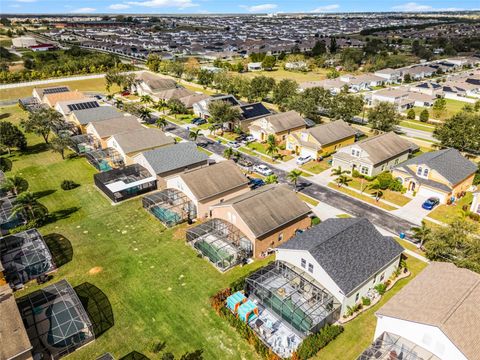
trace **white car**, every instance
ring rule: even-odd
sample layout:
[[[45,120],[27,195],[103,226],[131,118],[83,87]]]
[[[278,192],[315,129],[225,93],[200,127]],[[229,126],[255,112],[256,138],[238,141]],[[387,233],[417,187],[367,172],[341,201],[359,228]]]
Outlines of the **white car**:
[[[237,148],[241,146],[241,144],[236,141],[229,141],[227,144],[227,146],[234,148]]]
[[[250,135],[246,137],[244,141],[244,143],[248,144],[249,143],[255,141],[255,138],[251,135]]]
[[[308,155],[307,156],[299,157],[296,159],[296,163],[297,165],[301,165],[305,164],[310,161],[313,160],[312,156]]]
[[[262,175],[267,176],[272,175],[273,173],[273,172],[270,168],[265,165],[259,164],[261,165],[255,165],[252,170]]]

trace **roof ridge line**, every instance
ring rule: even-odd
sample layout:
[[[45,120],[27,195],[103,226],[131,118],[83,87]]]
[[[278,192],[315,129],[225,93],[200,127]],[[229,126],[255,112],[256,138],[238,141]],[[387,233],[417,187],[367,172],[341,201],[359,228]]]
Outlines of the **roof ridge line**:
[[[454,305],[452,307],[441,321],[442,324],[445,324],[453,315],[457,310],[465,301],[476,288],[480,286],[480,279],[477,279],[474,283],[470,288],[466,290],[464,294],[458,302]],[[471,271],[467,269],[463,270],[469,271]]]
[[[314,249],[319,245],[329,241],[333,238],[344,232],[350,228],[354,225],[358,223],[363,220],[366,220],[366,218],[361,217],[359,218],[339,219],[335,219],[331,218],[331,220],[344,220],[345,222],[349,221],[353,221],[352,222],[350,225],[343,229],[338,231],[324,241],[316,245],[309,249],[307,250],[309,251],[312,249]]]

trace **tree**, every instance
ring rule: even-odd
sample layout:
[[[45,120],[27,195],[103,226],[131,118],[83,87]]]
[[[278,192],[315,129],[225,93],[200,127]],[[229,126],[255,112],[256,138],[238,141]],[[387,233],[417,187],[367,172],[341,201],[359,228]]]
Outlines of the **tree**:
[[[287,110],[294,110],[304,117],[308,117],[314,119],[318,116],[318,107],[313,97],[307,96],[303,93],[304,94],[296,94],[288,99],[283,107]]]
[[[331,54],[335,54],[338,48],[337,45],[336,39],[335,37],[331,37],[330,40],[329,51]]]
[[[326,45],[324,40],[317,40],[313,47],[311,51],[312,56],[314,56],[314,57],[322,55],[326,53],[327,49],[326,50]]]
[[[188,79],[190,80],[195,78],[196,77],[200,67],[200,63],[199,62],[196,58],[192,57],[190,57],[186,62],[184,66],[185,73]]]
[[[156,119],[155,124],[157,127],[163,130],[168,124],[167,120],[164,118],[162,117],[160,117]]]
[[[175,117],[179,114],[183,114],[187,112],[187,108],[185,106],[180,100],[176,99],[171,99],[167,101],[167,106],[170,111],[170,113],[175,115]]]
[[[426,240],[425,245],[426,254],[427,258],[433,261],[451,262],[460,267],[467,268],[480,274],[480,263],[478,260],[480,257],[480,239],[476,233],[478,229],[478,225],[461,219],[456,219],[447,226],[441,226],[433,228]]]
[[[446,120],[443,124],[438,124],[435,129],[433,134],[440,142],[443,147],[452,147],[462,151],[480,152],[480,137],[477,135],[480,128],[480,114],[461,112]]]
[[[224,101],[211,101],[208,105],[208,111],[210,114],[209,122],[213,122],[222,125],[226,123],[237,122],[241,117],[241,113],[238,107],[233,107],[231,103]]]
[[[422,110],[419,116],[419,120],[422,122],[428,122],[429,118],[429,113],[427,109],[423,109],[425,110]]]
[[[213,83],[214,73],[208,70],[204,69],[200,69],[197,74],[197,80],[199,84],[205,87],[205,88],[209,86]]]
[[[144,104],[152,104],[154,102],[151,96],[149,95],[142,95],[140,98],[140,102]]]
[[[27,133],[33,133],[37,135],[42,136],[47,145],[50,133],[50,132],[56,128],[61,126],[64,122],[63,118],[61,114],[55,110],[51,108],[41,108],[30,113],[28,119],[22,120],[22,124],[24,128]]]
[[[334,79],[339,77],[340,76],[340,72],[338,71],[334,68],[333,68],[329,70],[326,75],[328,79]]]
[[[274,174],[272,174],[265,177],[264,182],[267,184],[273,184],[278,183],[278,176]]]
[[[422,248],[425,242],[428,238],[430,236],[431,230],[422,219],[421,226],[419,227],[414,227],[411,229],[413,233],[412,237],[418,241],[419,241],[419,248]]]
[[[406,83],[410,83],[412,80],[411,75],[407,73],[407,74],[404,75],[403,80]]]
[[[276,63],[276,59],[275,56],[270,55],[266,55],[262,62],[262,67],[266,70],[272,70],[274,67]]]
[[[234,152],[232,148],[231,147],[227,147],[227,149],[226,147],[223,153],[223,157],[229,160],[233,156]]]
[[[116,107],[119,107],[117,108],[122,109],[124,105],[123,101],[122,100],[117,98],[114,103]]]
[[[195,142],[200,134],[201,129],[197,129],[195,130],[191,130],[189,133],[189,138],[193,141]]]
[[[364,101],[362,96],[349,94],[342,92],[335,96],[332,102],[332,105],[330,109],[330,116],[336,119],[341,119],[350,123],[355,115],[356,116],[361,113],[364,105]]]
[[[24,192],[16,197],[12,211],[12,215],[21,214],[25,214],[28,221],[33,221],[43,219],[48,214],[48,210],[45,206],[38,202],[34,194],[30,192]]]
[[[120,72],[118,66],[109,70],[105,75],[105,87],[107,92],[109,92],[112,85],[116,85],[122,89],[129,89],[134,84],[135,80],[135,74],[132,73],[128,74],[124,74]]]
[[[410,108],[407,113],[407,119],[414,120],[415,120],[416,114],[414,109],[412,108]]]
[[[377,202],[380,200],[384,193],[382,189],[382,187],[379,181],[377,180],[376,180],[367,186],[369,190],[373,190],[372,193],[372,194]]]
[[[296,94],[298,89],[298,85],[296,81],[288,79],[283,79],[274,86],[273,91],[273,102],[278,105],[285,104],[288,99]]]
[[[247,98],[252,101],[261,100],[265,99],[268,95],[275,85],[275,81],[273,78],[264,76],[255,76],[251,81],[249,85],[248,90]]]
[[[146,107],[142,107],[139,111],[139,116],[142,120],[146,122],[147,121],[151,119],[152,111],[152,110]]]
[[[287,176],[288,180],[294,184],[295,191],[297,191],[297,183],[302,174],[303,173],[299,170],[295,169],[291,171],[287,174]]]
[[[28,190],[29,184],[27,180],[20,176],[16,175],[7,178],[0,183],[0,190],[7,192],[11,192],[16,196],[25,191]]]
[[[336,181],[338,187],[341,187],[343,185],[348,186],[348,182],[352,181],[345,175],[350,174],[350,171],[348,170],[344,170],[339,166],[338,168],[334,169],[332,169],[331,174],[331,176],[337,176],[335,180],[335,183]]]
[[[433,109],[433,113],[436,118],[440,117],[442,114],[446,109],[446,100],[443,98],[439,98],[435,100],[435,101],[432,108]]]
[[[395,104],[387,102],[379,102],[369,111],[368,115],[368,119],[369,123],[372,127],[374,129],[386,132],[393,131],[400,122],[400,118]]]
[[[12,148],[17,148],[22,151],[27,148],[27,143],[26,138],[22,131],[16,126],[9,122],[5,121],[0,121],[0,145],[7,149],[9,155]]]
[[[270,134],[267,138],[267,140],[266,145],[267,145],[265,150],[266,154],[271,156],[272,160],[273,161],[276,154],[278,154],[278,150],[279,150],[275,136],[276,135]]]
[[[68,137],[58,136],[51,140],[50,145],[51,151],[54,152],[58,153],[61,155],[62,159],[65,159],[65,152],[71,144],[71,140]]]

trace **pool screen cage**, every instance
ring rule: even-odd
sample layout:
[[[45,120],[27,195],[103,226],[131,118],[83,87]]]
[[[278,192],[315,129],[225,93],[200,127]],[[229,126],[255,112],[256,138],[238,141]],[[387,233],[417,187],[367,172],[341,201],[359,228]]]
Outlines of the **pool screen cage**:
[[[76,292],[65,279],[20,298],[17,302],[18,307],[29,338],[33,347],[32,352],[34,359],[58,359],[73,352],[78,348],[94,340],[93,326]]]
[[[98,145],[95,139],[92,135],[88,134],[81,134],[79,135],[71,136],[70,139],[71,145],[70,145],[73,151],[78,154],[85,154],[89,152],[93,151],[97,149]]]
[[[142,200],[143,206],[147,210],[168,227],[171,227],[182,222],[195,219],[196,217],[196,207],[192,201],[182,192],[175,189],[168,188],[161,191],[148,194],[144,196]]]
[[[0,200],[0,234],[4,235],[11,229],[23,224],[27,222],[23,213],[24,212],[20,212],[14,213],[13,210],[13,205],[15,198],[6,197],[2,197]]]
[[[55,270],[55,266],[49,249],[40,233],[35,228],[30,230],[0,238],[0,260],[4,268],[4,273],[8,282],[16,287],[18,287],[37,277]]]
[[[124,165],[123,159],[118,151],[113,148],[107,148],[105,149],[100,149],[91,151],[86,153],[86,157],[87,161],[99,171],[106,171],[121,167]]]
[[[260,269],[246,279],[245,288],[247,294],[256,298],[266,307],[273,311],[290,325],[304,335],[317,332],[328,323],[332,323],[339,318],[341,305],[336,299],[307,273],[282,261],[275,261]]]
[[[244,261],[248,258],[252,256],[252,245],[249,239],[237,228],[233,224],[221,219],[211,219],[207,221],[187,230],[186,236],[187,242],[191,245],[201,254],[211,262],[221,271],[225,271],[238,264]]]

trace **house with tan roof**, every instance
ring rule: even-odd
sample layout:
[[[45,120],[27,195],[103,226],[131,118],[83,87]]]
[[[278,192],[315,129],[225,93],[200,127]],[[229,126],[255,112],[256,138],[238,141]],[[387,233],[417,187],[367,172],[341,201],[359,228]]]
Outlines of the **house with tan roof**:
[[[399,358],[401,352],[405,355],[413,353],[417,354],[416,358],[440,360],[471,360],[480,359],[480,311],[478,305],[480,301],[480,275],[470,270],[459,268],[451,263],[433,262],[415,278],[394,296],[381,308],[376,312],[377,322],[374,337],[374,344],[361,355],[360,359]],[[395,338],[395,344],[390,340]],[[392,343],[399,346],[392,347]]]
[[[189,109],[193,108],[193,104],[194,104],[202,100],[204,100],[210,97],[211,96],[201,93],[193,93],[182,97],[178,99],[184,104],[187,109]]]
[[[129,132],[144,128],[140,123],[138,118],[132,115],[126,116],[121,116],[117,117],[100,121],[90,122],[86,127],[86,133],[94,137],[96,143],[100,145],[101,148],[107,148],[107,139],[112,136],[116,134],[125,132]]]
[[[278,143],[279,142],[284,142],[290,133],[304,129],[306,129],[306,123],[302,116],[297,112],[292,110],[292,111],[274,114],[252,121],[248,127],[250,134],[257,140],[262,142],[267,140],[269,135],[274,135]]]
[[[60,86],[49,87],[45,88],[34,88],[32,91],[32,96],[41,101],[43,100],[43,96],[49,94],[60,93],[65,92],[69,92],[71,91],[69,87],[64,85],[60,85]]]
[[[249,180],[236,165],[233,161],[223,161],[212,165],[183,172],[166,180],[166,187],[178,190],[185,194],[194,204],[196,208],[196,213],[199,218],[205,218],[210,217],[210,206],[228,200],[244,193],[250,191]]]
[[[59,93],[45,94],[43,95],[42,102],[49,106],[49,107],[54,108],[57,104],[59,102],[84,99],[87,97],[81,92],[76,90],[75,91],[57,92]]]
[[[164,132],[158,129],[144,127],[131,131],[118,133],[111,136],[106,140],[107,147],[116,149],[123,159],[125,164],[129,165],[134,163],[133,157],[137,154],[144,151],[153,149],[168,145],[174,144],[174,138],[166,135]]]
[[[298,131],[290,134],[287,138],[286,149],[291,151],[296,154],[302,156],[310,156],[314,159],[318,159],[322,156],[325,156],[334,152],[340,148],[354,143],[356,135],[358,131],[342,120],[338,120],[333,122],[322,124],[311,128]]]
[[[375,176],[384,171],[390,170],[408,159],[410,154],[418,149],[417,145],[397,135],[393,132],[389,132],[369,138],[341,148],[332,156],[332,168],[340,167],[344,170],[354,171],[355,170],[366,176]]]
[[[81,133],[86,133],[86,126],[90,123],[101,121],[109,119],[121,117],[124,113],[120,112],[119,110],[112,106],[97,106],[99,107],[79,108],[75,107],[66,117],[66,120],[74,124],[78,128]]]
[[[149,95],[157,102],[160,98],[156,94],[170,89],[174,89],[179,88],[177,84],[174,80],[146,71],[140,73],[136,76],[134,84],[132,86],[132,91],[138,93],[139,96],[145,95]]]

